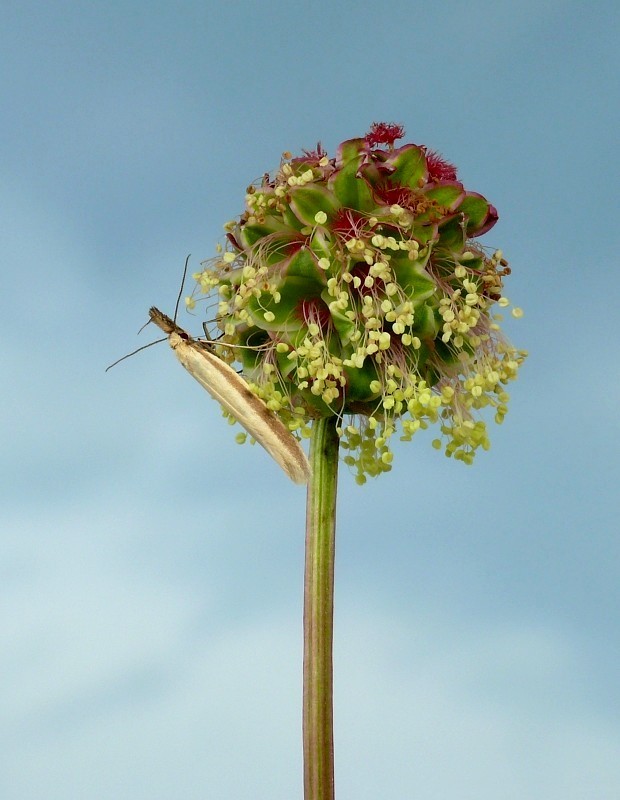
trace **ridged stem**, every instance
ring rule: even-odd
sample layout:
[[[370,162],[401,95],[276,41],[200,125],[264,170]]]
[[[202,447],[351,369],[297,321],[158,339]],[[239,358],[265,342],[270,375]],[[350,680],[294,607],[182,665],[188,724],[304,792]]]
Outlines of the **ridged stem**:
[[[334,800],[333,695],[332,655],[335,533],[339,439],[336,431],[336,417],[320,419],[314,422],[310,450],[311,475],[308,486],[307,504],[304,600],[303,726],[304,776],[304,800]]]

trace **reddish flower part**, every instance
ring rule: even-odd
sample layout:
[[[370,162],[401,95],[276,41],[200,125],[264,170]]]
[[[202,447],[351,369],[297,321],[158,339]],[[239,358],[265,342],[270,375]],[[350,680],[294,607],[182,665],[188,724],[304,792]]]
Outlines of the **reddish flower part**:
[[[457,170],[455,166],[446,160],[436,152],[428,149],[426,153],[427,168],[430,179],[436,182],[443,181],[457,181]]]
[[[489,231],[495,224],[498,220],[499,216],[497,211],[495,207],[491,204],[489,204],[489,208],[486,220],[480,229],[476,231],[475,236],[480,236],[485,233]]]
[[[365,141],[370,148],[382,144],[386,144],[391,147],[397,139],[403,138],[405,131],[402,125],[391,123],[373,123],[368,133],[365,137]]]
[[[374,188],[374,193],[378,201],[385,205],[392,205],[397,204],[404,208],[413,210],[416,200],[416,196],[413,190],[408,187],[398,186],[394,186],[387,182],[377,184]]]
[[[343,239],[348,239],[363,236],[368,224],[368,220],[367,216],[353,209],[345,208],[340,208],[335,214],[332,223],[332,229]]]
[[[316,149],[312,150],[302,150],[303,155],[298,157],[290,158],[290,164],[297,166],[305,164],[312,166],[317,164],[322,158],[326,156],[326,152],[322,146],[320,140],[317,144]]]

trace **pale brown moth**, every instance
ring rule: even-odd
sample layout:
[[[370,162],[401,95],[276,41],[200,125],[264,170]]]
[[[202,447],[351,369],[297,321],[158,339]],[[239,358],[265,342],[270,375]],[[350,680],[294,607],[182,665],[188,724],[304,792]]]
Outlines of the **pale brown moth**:
[[[167,334],[169,343],[181,364],[207,391],[218,403],[236,419],[255,440],[260,443],[296,484],[307,483],[310,473],[310,466],[304,450],[292,434],[275,414],[252,392],[243,378],[231,367],[212,352],[207,342],[193,338],[170,318],[155,307],[151,307],[149,314],[151,321]]]

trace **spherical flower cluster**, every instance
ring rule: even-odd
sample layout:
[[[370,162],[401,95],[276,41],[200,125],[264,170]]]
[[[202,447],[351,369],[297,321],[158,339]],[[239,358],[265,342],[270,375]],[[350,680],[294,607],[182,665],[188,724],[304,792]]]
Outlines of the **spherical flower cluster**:
[[[285,152],[278,171],[247,190],[246,209],[239,219],[226,224],[227,245],[194,276],[199,286],[187,303],[191,309],[202,294],[217,301],[213,323],[218,330],[217,351],[228,363],[239,362],[252,389],[298,436],[308,437],[313,418],[336,414],[345,462],[356,469],[358,481],[391,469],[390,438],[399,431],[401,439],[410,440],[416,431],[437,422],[447,455],[471,464],[477,447],[489,448],[485,422],[474,413],[489,406],[500,423],[507,411],[506,384],[514,379],[526,353],[516,350],[500,333],[498,308],[510,305],[502,293],[503,278],[510,272],[500,250],[489,254],[476,240],[497,222],[496,210],[482,195],[464,189],[454,166],[422,145],[393,146],[404,135],[401,126],[375,123],[366,137],[343,142],[332,159],[320,147],[295,158]],[[432,443],[442,448],[441,438]]]

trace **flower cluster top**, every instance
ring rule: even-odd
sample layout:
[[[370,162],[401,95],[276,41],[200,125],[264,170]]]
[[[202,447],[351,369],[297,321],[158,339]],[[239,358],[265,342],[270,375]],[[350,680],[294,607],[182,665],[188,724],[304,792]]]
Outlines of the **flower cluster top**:
[[[308,437],[312,418],[337,414],[345,462],[356,469],[359,483],[391,468],[390,438],[397,432],[408,441],[416,431],[437,422],[441,436],[432,445],[469,464],[477,448],[489,446],[485,422],[474,412],[490,406],[498,423],[507,412],[506,384],[514,379],[526,354],[510,345],[500,332],[498,308],[510,305],[502,293],[503,279],[510,271],[500,251],[488,252],[476,240],[497,222],[497,211],[482,195],[465,189],[454,166],[421,144],[393,145],[404,134],[400,125],[374,124],[366,137],[344,141],[331,159],[320,146],[295,158],[285,152],[278,171],[247,190],[245,213],[226,225],[226,246],[194,276],[199,285],[187,304],[192,309],[200,295],[218,299],[214,322],[219,332],[218,353],[229,362],[239,362],[253,391],[298,435]]]

